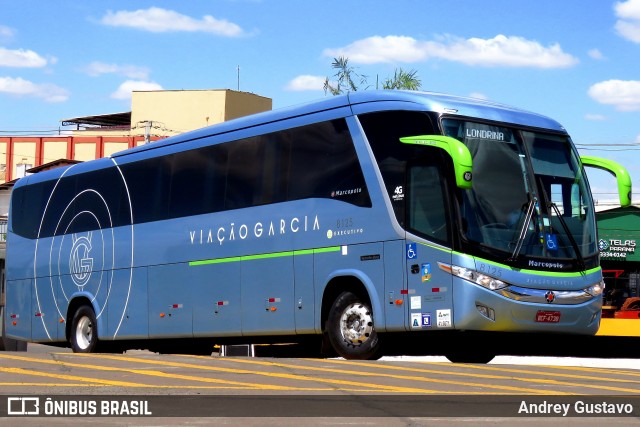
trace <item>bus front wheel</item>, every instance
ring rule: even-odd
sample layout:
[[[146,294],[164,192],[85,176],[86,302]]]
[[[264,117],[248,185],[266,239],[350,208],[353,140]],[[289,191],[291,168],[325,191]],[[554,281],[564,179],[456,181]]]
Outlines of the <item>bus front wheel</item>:
[[[381,355],[381,346],[374,325],[372,311],[368,304],[364,302],[362,298],[351,292],[343,292],[337,297],[332,306],[327,319],[326,330],[330,343],[337,353],[346,359],[378,359]]]
[[[98,343],[97,324],[95,313],[91,307],[83,305],[76,311],[73,317],[69,339],[73,351],[77,353],[90,353],[95,351]]]

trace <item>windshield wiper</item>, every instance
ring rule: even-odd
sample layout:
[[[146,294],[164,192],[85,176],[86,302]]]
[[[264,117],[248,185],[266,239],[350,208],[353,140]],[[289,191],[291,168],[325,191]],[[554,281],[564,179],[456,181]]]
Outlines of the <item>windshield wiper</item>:
[[[520,231],[520,233],[513,252],[510,258],[507,259],[507,261],[513,262],[517,260],[526,236],[529,225],[533,216],[535,205],[534,199],[530,197],[523,225]]]
[[[584,259],[581,253],[580,248],[573,236],[569,228],[555,203],[549,201],[549,206],[553,209],[569,240],[573,248],[577,258],[578,263],[582,271],[586,269]]]
[[[585,270],[585,264],[584,259],[581,253],[580,248],[574,238],[569,228],[559,210],[556,204],[549,198],[541,176],[537,176],[542,195],[545,203],[546,209],[549,214],[551,220],[551,214],[550,210],[554,211],[570,243],[575,252],[578,264],[580,266],[581,270]]]

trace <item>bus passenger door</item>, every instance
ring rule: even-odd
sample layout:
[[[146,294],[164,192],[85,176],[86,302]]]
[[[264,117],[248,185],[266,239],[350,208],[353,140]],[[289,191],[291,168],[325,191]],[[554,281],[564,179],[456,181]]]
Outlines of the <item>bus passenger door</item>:
[[[452,257],[451,243],[453,230],[450,212],[447,201],[446,164],[440,156],[429,156],[418,161],[410,162],[407,169],[406,220],[407,239],[405,243],[405,253],[407,277],[407,288],[409,307],[409,329],[413,331],[448,328],[453,328],[453,319],[452,276],[439,268],[438,262],[450,265]]]

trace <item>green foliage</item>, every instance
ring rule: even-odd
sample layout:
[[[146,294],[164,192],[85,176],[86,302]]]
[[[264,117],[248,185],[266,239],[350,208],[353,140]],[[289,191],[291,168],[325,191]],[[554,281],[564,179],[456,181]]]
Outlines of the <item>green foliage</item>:
[[[419,90],[421,87],[421,82],[417,75],[417,70],[412,70],[408,72],[405,71],[401,68],[395,70],[393,79],[387,78],[383,83],[383,89],[394,89],[415,90]]]
[[[348,92],[356,91],[360,89],[365,90],[371,88],[367,81],[367,76],[357,72],[355,68],[349,65],[349,59],[345,57],[334,58],[331,66],[337,72],[333,75],[334,79],[333,82],[326,76],[323,88],[326,95],[327,91],[333,95],[337,95]],[[382,85],[383,89],[419,90],[421,87],[421,82],[417,75],[417,70],[405,71],[401,68],[395,70],[393,78],[387,78]]]
[[[335,58],[331,65],[333,69],[338,70],[334,75],[336,80],[335,85],[332,85],[328,77],[325,80],[324,86],[325,94],[328,90],[333,95],[337,95],[346,92],[353,91],[357,91],[359,87],[367,84],[367,76],[359,74],[355,70],[355,68],[349,65],[349,59],[342,56],[338,58]],[[358,84],[353,80],[359,80]]]

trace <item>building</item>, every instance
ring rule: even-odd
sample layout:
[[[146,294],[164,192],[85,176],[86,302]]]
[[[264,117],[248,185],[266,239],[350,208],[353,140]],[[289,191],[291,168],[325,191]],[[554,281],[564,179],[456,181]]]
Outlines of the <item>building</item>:
[[[272,99],[257,95],[225,89],[225,90],[134,91],[132,95],[132,109],[128,112],[78,117],[61,120],[63,125],[74,125],[77,129],[65,132],[65,136],[0,136],[0,219],[8,214],[8,204],[12,182],[44,165],[50,165],[61,160],[85,161],[108,156],[116,152],[191,130],[272,109]]]
[[[598,212],[596,215],[598,228],[600,256],[606,284],[605,306],[615,307],[619,310],[627,299],[640,297],[640,237],[640,208],[635,206],[619,207]]]
[[[76,130],[66,131],[64,136],[8,136],[0,137],[0,153],[5,153],[0,159],[0,185],[24,176],[29,169],[62,159],[84,161],[107,156],[115,152],[195,129],[272,109],[272,100],[258,95],[230,90],[182,90],[178,91],[164,90],[162,91],[134,91],[132,95],[131,111],[109,114],[78,117],[62,120],[62,125],[75,125]]]

